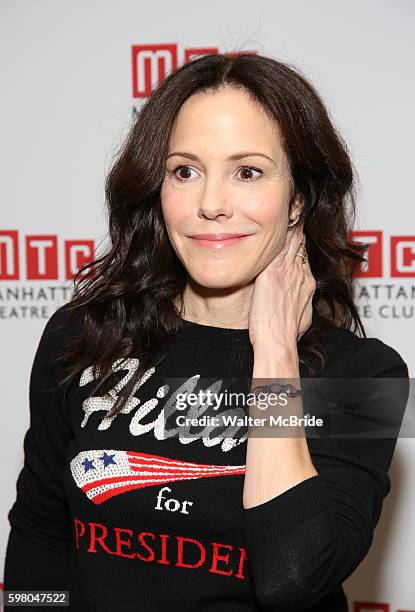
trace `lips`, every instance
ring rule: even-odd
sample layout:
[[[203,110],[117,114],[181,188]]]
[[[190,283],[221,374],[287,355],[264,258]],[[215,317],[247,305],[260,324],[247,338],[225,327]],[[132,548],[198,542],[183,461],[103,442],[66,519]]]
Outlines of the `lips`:
[[[219,234],[208,233],[204,234],[197,234],[190,237],[197,239],[212,240],[225,240],[233,238],[237,238],[246,236],[246,234],[240,233],[221,233]]]
[[[220,250],[239,244],[248,238],[251,235],[232,233],[223,233],[221,234],[198,234],[190,237],[194,243],[196,245],[203,248],[207,248],[215,250]]]

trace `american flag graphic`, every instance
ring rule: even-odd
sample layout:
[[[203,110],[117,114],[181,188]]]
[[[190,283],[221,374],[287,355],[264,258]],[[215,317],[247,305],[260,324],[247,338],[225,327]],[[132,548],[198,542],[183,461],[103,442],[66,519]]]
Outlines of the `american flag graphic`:
[[[218,465],[194,463],[157,455],[124,450],[93,449],[93,450],[79,452],[70,462],[71,473],[77,486],[82,490],[93,503],[98,505],[112,497],[131,490],[183,480],[235,475],[245,473],[245,465]]]

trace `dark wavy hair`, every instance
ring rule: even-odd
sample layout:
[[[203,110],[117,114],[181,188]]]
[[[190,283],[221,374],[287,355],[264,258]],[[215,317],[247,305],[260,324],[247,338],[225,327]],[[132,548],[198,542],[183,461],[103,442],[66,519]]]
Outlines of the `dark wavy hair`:
[[[66,388],[84,368],[93,365],[96,383],[91,396],[113,376],[115,360],[119,365],[129,358],[139,355],[139,367],[118,396],[108,416],[114,416],[123,408],[139,379],[155,360],[157,354],[172,340],[182,324],[182,309],[178,310],[172,301],[181,296],[187,281],[187,271],[175,254],[165,228],[160,199],[171,130],[183,103],[195,92],[214,92],[225,86],[232,86],[247,92],[278,126],[289,167],[292,190],[290,209],[295,197],[299,196],[303,205],[299,221],[303,223],[310,265],[317,285],[313,298],[313,323],[298,343],[299,358],[314,376],[311,356],[317,356],[324,368],[326,355],[321,339],[325,331],[339,326],[367,336],[354,302],[353,277],[357,266],[366,259],[363,254],[368,245],[352,242],[349,235],[355,220],[356,198],[356,175],[345,143],[334,126],[319,94],[297,68],[260,54],[244,52],[233,54],[211,54],[189,62],[172,73],[159,84],[140,109],[106,176],[105,188],[110,244],[106,253],[82,267],[75,276],[73,295],[65,306],[70,316],[79,315],[81,322],[81,332],[73,338],[64,356],[68,359],[57,384]]]

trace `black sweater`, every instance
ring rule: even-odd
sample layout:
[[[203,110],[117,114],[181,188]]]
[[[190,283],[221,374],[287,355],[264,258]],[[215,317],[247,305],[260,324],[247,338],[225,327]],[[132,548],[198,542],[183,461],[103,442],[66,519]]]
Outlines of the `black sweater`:
[[[368,553],[383,504],[391,485],[388,472],[396,442],[396,438],[307,437],[312,461],[318,473],[259,506],[244,509],[242,501],[246,452],[246,428],[231,437],[216,437],[207,430],[192,437],[162,437],[163,411],[176,387],[165,388],[169,378],[188,382],[188,390],[197,387],[198,377],[220,383],[209,387],[218,392],[229,386],[219,384],[235,377],[252,377],[253,355],[248,330],[223,329],[184,321],[178,336],[133,394],[123,412],[112,419],[104,419],[116,396],[117,388],[103,397],[87,399],[92,379],[92,367],[80,374],[65,403],[60,392],[47,393],[58,372],[55,358],[75,330],[68,325],[64,306],[48,320],[34,359],[30,381],[30,427],[24,439],[25,461],[17,482],[17,498],[7,517],[11,526],[6,555],[4,589],[70,590],[70,611],[208,611],[301,610],[311,612],[347,612],[348,606],[342,585]],[[326,377],[398,377],[408,382],[408,367],[397,351],[376,338],[363,338],[338,327],[322,337],[329,358],[320,375]],[[119,391],[129,370],[119,371]],[[407,402],[402,399],[399,407],[402,417]],[[131,359],[128,366],[133,370],[138,361]],[[301,364],[300,378],[308,376]]]

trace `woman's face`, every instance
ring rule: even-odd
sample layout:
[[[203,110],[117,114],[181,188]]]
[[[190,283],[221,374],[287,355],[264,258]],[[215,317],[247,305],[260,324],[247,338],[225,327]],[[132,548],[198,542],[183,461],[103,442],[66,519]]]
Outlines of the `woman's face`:
[[[161,204],[167,230],[173,249],[194,281],[207,288],[223,288],[240,286],[252,282],[282,249],[287,232],[290,186],[287,162],[276,126],[259,106],[255,105],[244,91],[228,88],[218,92],[193,95],[182,105],[172,131],[166,163],[166,172],[161,191]],[[237,241],[204,241],[193,238],[196,234],[219,234],[223,233],[243,234],[248,236]],[[291,219],[299,212],[298,206],[291,211]]]

